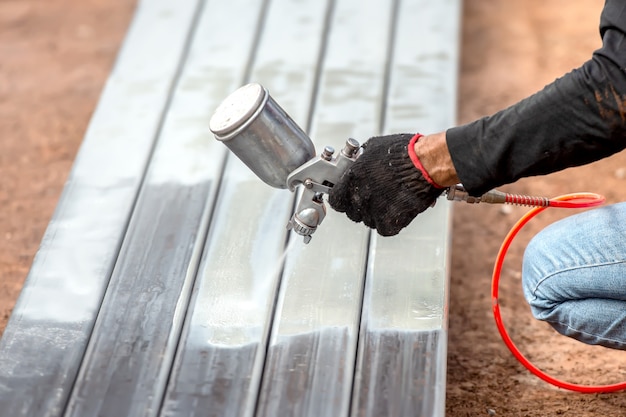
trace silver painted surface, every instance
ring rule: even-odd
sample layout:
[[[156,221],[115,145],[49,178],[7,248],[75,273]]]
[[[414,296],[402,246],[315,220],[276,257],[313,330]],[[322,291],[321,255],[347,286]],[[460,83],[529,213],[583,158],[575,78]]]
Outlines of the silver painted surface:
[[[349,411],[368,243],[369,230],[348,220],[340,213],[330,212],[309,245],[297,244],[292,247],[287,256],[267,357],[257,416],[346,416]],[[328,144],[340,149],[347,137],[366,138],[379,132],[379,113],[383,103],[385,58],[390,27],[390,3],[385,0],[363,2],[356,1],[335,1],[330,18],[320,83],[310,134],[319,150]]]
[[[409,227],[393,238],[373,237],[369,252],[367,283],[364,299],[352,409],[352,416],[407,416],[411,415],[443,416],[445,412],[445,389],[447,342],[448,269],[449,261],[451,203],[441,197],[435,207],[418,216]],[[426,0],[405,1],[398,1],[395,43],[390,68],[390,76],[384,132],[413,132],[430,133],[443,130],[455,123],[456,84],[461,2],[457,0],[443,0],[435,4]],[[415,33],[419,21],[419,33]]]
[[[177,341],[178,321],[175,317],[185,311],[186,281],[193,279],[199,255],[196,251],[201,245],[206,228],[205,211],[207,196],[214,184],[209,182],[191,186],[172,184],[155,185],[148,183],[142,189],[137,206],[140,216],[133,216],[91,337],[64,416],[96,417],[137,416],[157,416]]]
[[[213,139],[208,127],[207,116],[227,91],[238,86],[246,67],[253,33],[237,31],[232,22],[236,19],[247,27],[255,25],[259,8],[247,2],[248,14],[242,13],[234,2],[208,2],[201,10],[181,75],[175,89],[153,157],[132,218],[79,374],[65,416],[155,416],[159,414],[177,349],[194,283],[224,162],[226,149]]]
[[[195,0],[178,1],[175,6],[168,0],[143,0],[137,7],[137,11],[115,65],[109,77],[55,212],[46,232],[25,284],[0,344],[0,413],[7,416],[59,416],[63,410],[73,383],[114,264],[135,200],[179,63],[197,4]]]
[[[108,117],[95,126],[97,112],[80,155],[74,171],[91,180],[89,195],[70,180],[59,209],[64,228],[53,222],[33,268],[80,254],[80,265],[67,261],[52,271],[68,270],[73,279],[52,292],[67,309],[41,302],[58,282],[56,274],[43,281],[31,272],[27,293],[41,292],[39,298],[23,294],[14,326],[24,339],[3,339],[0,348],[0,382],[0,414],[9,409],[12,415],[61,415],[105,289],[109,286],[66,412],[66,416],[277,416],[417,415],[444,416],[450,205],[443,198],[397,237],[382,238],[331,210],[309,246],[283,228],[293,211],[294,193],[269,187],[211,136],[208,120],[221,99],[249,80],[263,84],[299,126],[310,132],[318,151],[328,144],[339,149],[349,136],[362,141],[381,132],[432,132],[454,124],[459,1],[257,0],[204,1],[187,57],[183,60],[184,35],[194,26],[192,1],[171,3],[164,0],[143,0],[125,47],[135,55],[121,55],[117,68],[130,68],[128,89],[111,95],[109,85],[100,105]],[[152,64],[156,56],[184,62],[123,245],[122,239],[161,115],[143,115],[144,109],[164,108],[175,70]],[[159,89],[136,79],[157,74]],[[149,19],[177,18],[165,30]],[[149,49],[155,30],[166,39]],[[41,361],[32,371],[23,366],[34,357]],[[143,144],[144,155],[134,149],[133,135]],[[135,109],[129,90],[143,98]],[[82,221],[86,207],[93,207],[89,223]],[[99,280],[80,280],[97,270]],[[110,140],[96,145],[90,135]],[[24,380],[14,370],[33,372]],[[120,129],[120,139],[104,127]],[[19,414],[24,397],[30,408]],[[128,114],[118,120],[120,105]],[[120,256],[108,284],[117,252]],[[117,156],[124,166],[110,164]],[[65,230],[72,233],[58,245]]]
[[[441,199],[435,208],[421,214],[409,228],[393,239],[374,236],[371,243],[367,280],[363,309],[352,414],[360,416],[389,415],[393,416],[416,415],[443,416],[445,411],[445,379],[446,373],[448,280],[450,211],[448,202]]]
[[[262,374],[270,323],[284,260],[293,245],[302,243],[293,241],[286,249],[287,233],[285,227],[293,206],[293,192],[271,188],[265,184],[234,155],[229,154],[191,303],[162,411],[162,416],[254,416]],[[265,28],[259,42],[249,80],[241,79],[241,83],[251,81],[261,83],[300,126],[305,126],[314,84],[315,70],[324,17],[325,4],[317,0],[275,0],[270,2],[263,24]],[[240,2],[239,12],[257,10],[259,1]],[[266,30],[280,27],[280,31]],[[211,138],[219,147],[224,146]]]

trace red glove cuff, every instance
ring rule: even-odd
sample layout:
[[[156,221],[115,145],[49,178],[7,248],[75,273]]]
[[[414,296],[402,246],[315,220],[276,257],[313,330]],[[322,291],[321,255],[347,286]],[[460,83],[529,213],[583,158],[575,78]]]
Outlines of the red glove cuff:
[[[425,180],[429,183],[434,187],[440,189],[444,188],[435,182],[430,176],[423,166],[421,162],[415,152],[414,147],[415,143],[424,135],[417,133],[410,141],[408,147],[408,153],[410,158],[414,165],[422,174]]]

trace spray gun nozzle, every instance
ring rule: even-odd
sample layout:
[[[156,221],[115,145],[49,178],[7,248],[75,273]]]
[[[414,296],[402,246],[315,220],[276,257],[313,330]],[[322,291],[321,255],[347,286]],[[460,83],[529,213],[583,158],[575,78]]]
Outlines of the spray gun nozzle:
[[[321,222],[319,210],[309,207],[295,213],[289,221],[287,225],[287,230],[293,230],[304,238],[304,243],[309,243],[313,234],[317,228],[317,225]]]

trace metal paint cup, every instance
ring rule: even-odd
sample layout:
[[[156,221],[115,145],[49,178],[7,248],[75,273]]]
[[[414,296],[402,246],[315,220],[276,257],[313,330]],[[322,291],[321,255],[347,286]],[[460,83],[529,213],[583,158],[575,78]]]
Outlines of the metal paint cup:
[[[287,178],[289,174],[315,156],[315,149],[311,140],[277,103],[272,98],[266,89],[256,82],[241,87],[232,93],[218,106],[210,120],[209,126],[216,139],[221,141],[262,180],[269,185],[276,188],[287,188]]]

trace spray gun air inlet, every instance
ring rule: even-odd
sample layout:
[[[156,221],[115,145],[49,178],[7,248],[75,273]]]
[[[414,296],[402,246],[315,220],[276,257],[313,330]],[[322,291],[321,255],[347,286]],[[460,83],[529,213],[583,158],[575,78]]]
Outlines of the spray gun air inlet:
[[[451,201],[461,201],[472,204],[484,203],[493,204],[507,204],[523,206],[538,207],[547,207],[551,205],[551,200],[545,197],[523,195],[506,193],[495,189],[493,189],[480,196],[471,196],[465,189],[462,184],[458,184],[448,187],[446,190],[447,199]]]

